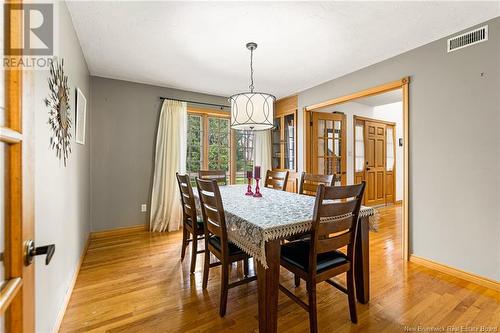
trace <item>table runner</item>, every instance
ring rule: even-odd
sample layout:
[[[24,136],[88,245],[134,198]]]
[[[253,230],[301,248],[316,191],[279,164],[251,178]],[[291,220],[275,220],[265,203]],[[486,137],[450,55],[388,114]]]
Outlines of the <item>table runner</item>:
[[[261,188],[262,197],[258,198],[245,195],[247,185],[220,186],[220,191],[225,212],[228,239],[248,254],[261,262],[263,266],[267,268],[265,253],[265,242],[270,240],[281,239],[294,235],[306,232],[311,229],[315,201],[315,197],[265,188]],[[359,217],[370,217],[370,228],[375,229],[373,217],[375,213],[374,208],[362,206]],[[202,217],[198,196],[197,189],[193,189],[195,193],[197,213]]]

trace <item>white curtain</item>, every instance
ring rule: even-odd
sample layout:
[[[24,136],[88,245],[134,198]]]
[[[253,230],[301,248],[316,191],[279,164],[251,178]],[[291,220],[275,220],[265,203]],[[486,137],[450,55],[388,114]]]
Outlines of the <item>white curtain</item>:
[[[256,131],[254,141],[254,166],[261,166],[261,177],[264,178],[266,174],[267,170],[272,170],[271,157],[271,130],[266,130],[264,131]]]
[[[176,172],[185,173],[187,136],[187,106],[185,102],[181,102],[169,100],[164,100],[161,110],[156,141],[155,157],[150,222],[150,230],[158,232],[171,231],[178,230],[182,220],[182,210],[176,177]]]

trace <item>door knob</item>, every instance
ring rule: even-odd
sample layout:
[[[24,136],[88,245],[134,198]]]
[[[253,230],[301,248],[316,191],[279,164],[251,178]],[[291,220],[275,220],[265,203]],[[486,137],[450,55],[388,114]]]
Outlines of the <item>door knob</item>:
[[[371,170],[371,168],[367,167],[366,169],[367,171]]]
[[[50,262],[54,254],[55,250],[55,244],[46,245],[46,246],[35,247],[35,244],[33,240],[28,240],[25,245],[25,265],[27,266],[31,264],[33,260],[33,257],[39,255],[46,255],[45,262],[47,266]]]

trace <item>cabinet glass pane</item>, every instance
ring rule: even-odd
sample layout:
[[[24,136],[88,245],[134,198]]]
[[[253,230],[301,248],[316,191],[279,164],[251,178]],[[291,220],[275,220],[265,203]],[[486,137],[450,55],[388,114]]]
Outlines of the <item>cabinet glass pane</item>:
[[[271,135],[272,137],[272,167],[273,169],[277,169],[281,168],[280,162],[281,154],[281,118],[278,118],[274,119],[274,128]]]
[[[284,133],[284,169],[295,169],[295,116],[292,114],[284,117],[284,122],[285,126]]]

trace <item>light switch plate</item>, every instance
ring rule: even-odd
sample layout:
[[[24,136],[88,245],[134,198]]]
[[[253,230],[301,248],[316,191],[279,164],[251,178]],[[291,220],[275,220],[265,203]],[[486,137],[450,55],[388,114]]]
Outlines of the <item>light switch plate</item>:
[[[147,212],[147,205],[145,204],[141,204],[141,212]]]

